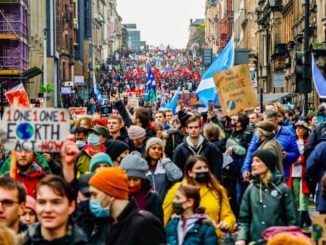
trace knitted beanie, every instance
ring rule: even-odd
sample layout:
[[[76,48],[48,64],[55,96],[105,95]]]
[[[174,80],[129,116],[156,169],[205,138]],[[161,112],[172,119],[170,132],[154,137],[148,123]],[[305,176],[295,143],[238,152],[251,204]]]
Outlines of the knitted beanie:
[[[159,144],[162,148],[164,151],[164,144],[162,140],[160,138],[156,137],[151,137],[153,138],[148,139],[146,143],[146,146],[145,151],[147,152],[151,146],[156,145],[154,144]]]
[[[111,167],[113,168],[107,168],[102,170],[97,173],[90,179],[89,184],[90,185],[100,190],[109,196],[117,198],[117,199],[128,200],[129,189],[128,188],[128,177],[126,173],[120,168],[116,167]]]
[[[26,200],[25,207],[31,209],[35,214],[36,212],[36,200],[31,196],[27,195],[26,198]]]
[[[145,179],[146,174],[149,170],[149,167],[147,162],[142,158],[137,155],[133,154],[131,154],[123,158],[120,164],[120,168],[121,168],[127,172],[128,177],[138,177],[144,179]]]
[[[89,170],[90,172],[94,172],[94,171],[98,164],[105,163],[112,167],[113,165],[113,163],[110,156],[108,154],[104,153],[97,153],[91,158]]]
[[[129,150],[129,146],[124,142],[119,140],[109,140],[105,145],[106,149],[106,153],[110,156],[113,161],[117,159],[124,151]]]
[[[133,125],[128,128],[128,136],[131,140],[135,140],[145,137],[146,133],[145,129],[141,127]]]
[[[258,157],[272,172],[275,171],[276,165],[278,161],[276,154],[270,149],[259,149],[254,152],[253,157]]]

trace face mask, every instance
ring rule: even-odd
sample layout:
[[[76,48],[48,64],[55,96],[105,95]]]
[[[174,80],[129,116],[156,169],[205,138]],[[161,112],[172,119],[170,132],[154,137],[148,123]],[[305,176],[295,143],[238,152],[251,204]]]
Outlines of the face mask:
[[[85,146],[86,142],[84,141],[78,140],[77,142],[76,140],[76,145],[77,145],[79,149],[81,149]]]
[[[208,182],[210,178],[209,172],[198,172],[200,173],[196,173],[195,181],[197,181],[199,183],[208,183]]]
[[[99,136],[95,134],[91,134],[88,136],[88,140],[87,140],[90,145],[95,146],[101,144],[99,143],[100,141],[100,136]]]
[[[173,213],[177,214],[178,215],[184,214],[182,213],[186,210],[182,207],[183,203],[179,203],[173,202],[172,205]]]
[[[93,213],[95,217],[102,218],[109,217],[110,215],[110,206],[109,206],[105,208],[102,207],[100,201],[96,199],[94,200],[90,200],[89,203],[91,212]]]

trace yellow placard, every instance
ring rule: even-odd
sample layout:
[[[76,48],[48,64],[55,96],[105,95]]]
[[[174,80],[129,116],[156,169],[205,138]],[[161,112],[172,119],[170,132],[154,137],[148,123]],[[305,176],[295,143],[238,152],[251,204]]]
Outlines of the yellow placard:
[[[240,112],[253,108],[257,106],[257,97],[250,76],[249,68],[247,64],[242,64],[232,67],[231,69],[222,71],[213,75],[213,79],[215,83],[216,89],[219,97],[219,101],[224,115],[232,116],[236,115]]]

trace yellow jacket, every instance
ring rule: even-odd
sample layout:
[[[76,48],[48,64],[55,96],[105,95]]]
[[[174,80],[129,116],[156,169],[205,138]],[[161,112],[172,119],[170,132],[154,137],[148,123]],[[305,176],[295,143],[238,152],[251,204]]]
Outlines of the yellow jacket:
[[[230,230],[232,230],[235,224],[236,220],[234,215],[231,209],[228,198],[226,192],[222,186],[222,190],[220,194],[204,185],[200,185],[200,195],[201,199],[200,204],[201,207],[205,208],[205,213],[213,220],[214,220],[217,225],[221,220],[227,223]],[[170,189],[165,197],[163,204],[164,218],[164,225],[166,226],[172,214],[172,204],[175,194],[176,190],[182,185],[187,185],[187,180],[182,181],[177,183]],[[221,236],[221,232],[218,228],[216,231],[217,235]],[[222,202],[220,201],[220,197],[222,197]]]

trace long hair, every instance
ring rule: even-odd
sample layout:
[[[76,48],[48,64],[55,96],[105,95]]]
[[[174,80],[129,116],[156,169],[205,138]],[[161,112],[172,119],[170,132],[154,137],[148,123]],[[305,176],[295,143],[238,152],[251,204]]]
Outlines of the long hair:
[[[223,130],[216,124],[212,123],[208,123],[210,124],[206,124],[204,128],[204,135],[207,140],[210,141],[218,140],[219,141],[224,139],[225,138],[225,134]]]
[[[221,195],[224,189],[223,186],[221,186],[216,178],[211,172],[209,168],[209,165],[207,160],[204,156],[200,155],[196,155],[194,156],[190,156],[186,162],[185,166],[185,170],[184,172],[185,176],[184,178],[186,179],[187,183],[192,185],[196,186],[196,184],[193,178],[189,176],[189,171],[191,171],[194,166],[197,162],[197,161],[201,161],[205,163],[207,166],[209,170],[209,176],[210,176],[207,186],[212,192],[218,196],[222,196]]]
[[[188,199],[192,199],[193,201],[193,209],[194,213],[198,213],[201,214],[205,213],[205,208],[200,207],[200,197],[199,188],[196,187],[191,185],[182,185],[177,189]]]

